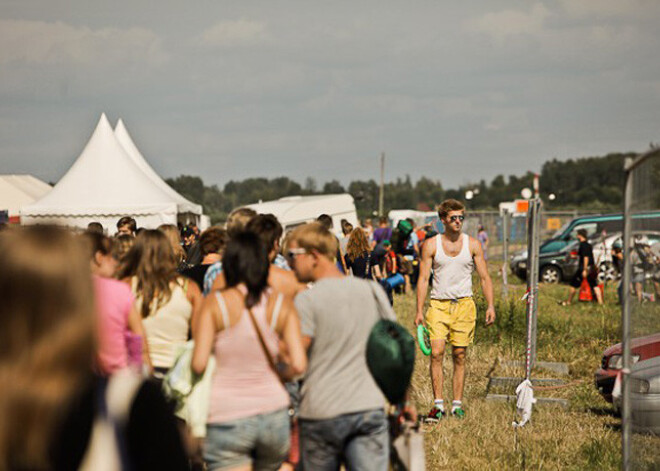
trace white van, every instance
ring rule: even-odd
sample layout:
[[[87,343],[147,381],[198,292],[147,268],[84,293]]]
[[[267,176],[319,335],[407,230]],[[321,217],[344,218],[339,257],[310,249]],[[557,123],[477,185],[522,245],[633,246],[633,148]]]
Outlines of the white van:
[[[267,202],[261,202],[246,206],[262,214],[272,214],[277,217],[284,229],[284,233],[302,224],[315,221],[320,214],[327,214],[333,219],[333,230],[337,236],[341,236],[341,220],[344,219],[357,228],[359,223],[353,197],[349,194],[335,194],[333,195],[290,196]]]

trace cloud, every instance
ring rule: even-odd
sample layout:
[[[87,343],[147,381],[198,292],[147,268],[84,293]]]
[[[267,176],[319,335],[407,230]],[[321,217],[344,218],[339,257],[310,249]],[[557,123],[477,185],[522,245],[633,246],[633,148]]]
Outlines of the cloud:
[[[77,27],[61,22],[53,22],[14,20],[0,20],[0,60],[0,64],[21,63],[32,65],[106,65],[133,64],[159,64],[167,61],[167,56],[162,47],[162,40],[153,32],[144,28],[135,28],[123,29],[113,28],[91,29],[87,27]]]
[[[230,21],[222,21],[205,30],[197,39],[198,44],[206,47],[215,48],[229,48],[238,46],[253,45],[262,43],[268,39],[266,31],[266,24],[262,22],[241,19]]]
[[[529,12],[517,10],[507,10],[496,12],[488,13],[478,18],[469,20],[465,23],[466,29],[471,32],[484,34],[490,36],[496,40],[501,41],[511,37],[523,35],[535,35],[543,31],[545,21],[551,14],[547,8],[541,3],[536,3]]]
[[[581,19],[608,18],[624,19],[627,18],[632,19],[647,18],[651,15],[656,17],[660,12],[660,3],[650,0],[585,0],[559,0],[562,10],[571,18]]]

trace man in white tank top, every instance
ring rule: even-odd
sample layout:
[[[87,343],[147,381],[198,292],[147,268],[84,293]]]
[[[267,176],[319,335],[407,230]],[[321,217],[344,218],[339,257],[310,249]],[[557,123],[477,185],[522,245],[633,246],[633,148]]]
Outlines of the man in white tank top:
[[[466,349],[473,341],[476,319],[476,309],[472,296],[472,273],[475,268],[481,280],[482,289],[488,305],[486,313],[486,327],[495,321],[493,286],[479,241],[462,232],[465,208],[460,201],[449,199],[440,204],[438,212],[445,229],[445,233],[429,239],[423,244],[420,266],[420,272],[417,288],[417,307],[415,325],[423,323],[429,330],[431,349],[430,371],[434,396],[434,403],[426,420],[437,421],[445,415],[445,409],[443,397],[443,358],[447,341],[451,344],[454,369],[452,415],[461,418],[465,415],[462,404],[465,374],[465,361]],[[433,280],[429,308],[424,316],[423,309],[427,294],[431,268],[433,268]]]

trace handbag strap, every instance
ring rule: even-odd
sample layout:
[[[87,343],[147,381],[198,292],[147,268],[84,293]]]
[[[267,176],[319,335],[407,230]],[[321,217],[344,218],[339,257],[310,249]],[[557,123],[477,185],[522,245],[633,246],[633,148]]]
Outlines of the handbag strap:
[[[260,345],[268,361],[270,367],[282,385],[285,386],[285,384],[278,371],[275,362],[266,345],[261,331],[255,318],[251,308],[247,309],[250,318],[255,329],[259,340]]]
[[[379,298],[376,291],[378,289],[383,289],[375,282],[369,282],[373,297],[377,307],[378,314],[380,319],[385,320],[390,320],[389,316],[386,315],[380,299]]]

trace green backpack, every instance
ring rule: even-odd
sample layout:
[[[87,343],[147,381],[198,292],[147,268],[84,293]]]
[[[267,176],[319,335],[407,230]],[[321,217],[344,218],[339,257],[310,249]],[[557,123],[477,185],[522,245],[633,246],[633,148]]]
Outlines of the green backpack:
[[[375,381],[389,402],[394,405],[398,405],[403,402],[413,373],[415,360],[415,341],[411,334],[400,324],[387,318],[382,307],[381,302],[374,291],[374,295],[379,311],[380,320],[376,322],[370,333],[367,343],[366,353],[367,365]],[[371,282],[372,290],[383,288]]]

